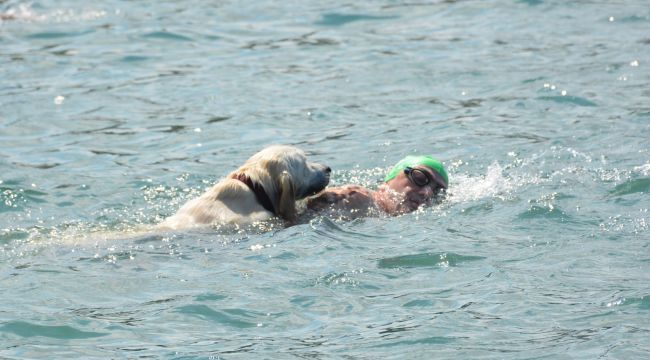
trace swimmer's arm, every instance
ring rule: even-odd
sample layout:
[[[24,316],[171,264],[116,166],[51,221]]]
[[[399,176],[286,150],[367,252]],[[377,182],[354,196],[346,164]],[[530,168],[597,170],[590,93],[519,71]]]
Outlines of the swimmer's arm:
[[[374,202],[370,191],[363,187],[356,185],[348,185],[340,187],[327,189],[307,200],[307,207],[311,209],[318,210],[333,206],[338,208],[359,209],[366,209],[374,205]]]

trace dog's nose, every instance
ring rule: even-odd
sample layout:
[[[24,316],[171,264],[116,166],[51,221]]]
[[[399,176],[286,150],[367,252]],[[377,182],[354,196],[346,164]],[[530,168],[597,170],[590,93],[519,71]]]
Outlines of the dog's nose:
[[[329,174],[330,172],[331,174],[331,168],[328,166],[326,166],[324,171]]]

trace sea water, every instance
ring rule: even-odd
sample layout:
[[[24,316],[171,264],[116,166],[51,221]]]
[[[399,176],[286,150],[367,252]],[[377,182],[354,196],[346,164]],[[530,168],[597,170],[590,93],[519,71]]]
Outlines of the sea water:
[[[640,359],[650,354],[650,9],[646,1],[557,1],[553,0],[320,2],[316,1],[171,1],[149,2],[12,1],[0,3],[0,358],[89,358],[249,359],[266,358]],[[313,160],[333,167],[332,185],[354,183],[376,188],[391,165],[408,153],[429,153],[441,159],[450,172],[450,193],[442,203],[402,216],[347,220],[320,216],[290,228],[204,229],[174,233],[153,233],[145,231],[265,147],[277,143],[299,146]]]

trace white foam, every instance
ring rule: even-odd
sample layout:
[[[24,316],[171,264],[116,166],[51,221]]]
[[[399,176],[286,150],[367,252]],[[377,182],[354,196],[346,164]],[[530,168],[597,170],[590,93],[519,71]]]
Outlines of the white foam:
[[[509,198],[514,190],[525,182],[518,179],[510,178],[504,175],[501,165],[495,162],[487,168],[486,175],[473,176],[461,174],[452,174],[450,177],[453,181],[448,198],[449,203],[458,203],[476,200],[489,197],[495,197],[503,199]]]
[[[18,6],[10,8],[4,12],[0,14],[0,19],[9,20],[35,21],[43,21],[46,19],[45,15],[40,15],[35,13],[32,9],[30,4],[19,4]]]
[[[28,4],[21,4],[10,8],[0,14],[0,20],[7,20],[33,22],[46,22],[63,23],[83,21],[89,21],[104,17],[108,14],[105,10],[85,9],[81,10],[69,9],[58,9],[43,13],[40,13],[33,10],[31,4],[27,3]]]
[[[634,167],[634,171],[639,173],[643,175],[644,176],[649,176],[650,174],[650,163],[646,163],[646,164],[639,166]]]

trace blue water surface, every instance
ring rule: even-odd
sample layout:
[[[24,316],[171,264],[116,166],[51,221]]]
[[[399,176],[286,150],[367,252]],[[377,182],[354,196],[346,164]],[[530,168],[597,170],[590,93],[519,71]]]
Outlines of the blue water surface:
[[[650,343],[650,9],[646,1],[558,1],[552,0],[319,2],[315,1],[171,1],[149,2],[7,1],[0,4],[0,357],[87,359],[126,358],[208,359],[267,358],[639,359],[649,357]],[[443,203],[402,216],[348,220],[322,216],[290,228],[205,229],[174,233],[151,232],[147,230],[266,146],[278,143],[299,146],[311,159],[333,167],[332,185],[358,183],[375,189],[391,165],[408,153],[430,153],[442,159],[451,174],[450,194]]]

